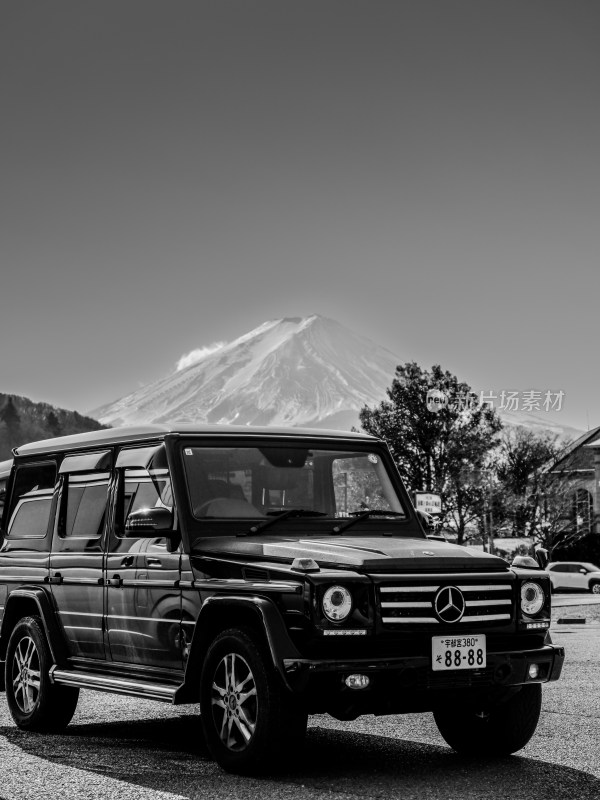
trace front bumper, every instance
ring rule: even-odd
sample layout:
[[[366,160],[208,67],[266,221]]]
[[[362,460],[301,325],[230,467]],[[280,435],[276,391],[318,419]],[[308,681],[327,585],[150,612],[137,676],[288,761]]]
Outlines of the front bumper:
[[[559,679],[564,661],[564,648],[553,645],[545,645],[537,649],[516,651],[487,652],[487,666],[481,669],[463,670],[433,671],[430,658],[425,656],[364,659],[345,659],[341,660],[292,658],[283,659],[283,670],[289,686],[296,689],[305,689],[311,682],[338,676],[342,680],[348,675],[357,673],[370,676],[373,687],[389,683],[391,679],[396,688],[421,690],[438,690],[517,686],[529,683],[545,683]],[[529,667],[532,663],[538,666],[538,676],[533,679],[529,677]]]

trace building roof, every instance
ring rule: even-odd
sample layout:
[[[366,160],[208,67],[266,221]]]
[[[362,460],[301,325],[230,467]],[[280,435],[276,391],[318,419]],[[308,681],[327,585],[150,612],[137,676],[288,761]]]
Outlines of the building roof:
[[[40,454],[52,452],[122,444],[126,442],[139,442],[159,440],[170,434],[189,436],[273,437],[306,438],[329,440],[377,441],[376,438],[364,433],[304,428],[287,428],[240,426],[227,425],[153,424],[142,426],[118,427],[44,440],[26,444],[14,449],[14,453],[19,456]]]
[[[564,462],[583,446],[600,446],[600,426],[588,431],[567,446],[560,454],[557,460],[551,465],[551,471],[556,471],[558,466]],[[594,441],[598,438],[598,442]]]

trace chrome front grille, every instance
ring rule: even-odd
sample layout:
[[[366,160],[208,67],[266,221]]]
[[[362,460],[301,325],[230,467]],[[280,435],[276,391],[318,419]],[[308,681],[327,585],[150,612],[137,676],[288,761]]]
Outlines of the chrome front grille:
[[[507,582],[491,583],[480,582],[471,584],[461,582],[451,583],[441,582],[433,585],[383,585],[379,587],[381,619],[384,625],[429,625],[436,626],[449,624],[440,621],[435,612],[434,603],[438,590],[450,586],[458,588],[464,597],[465,607],[463,615],[459,621],[451,624],[458,627],[475,623],[479,626],[494,623],[498,624],[510,622],[512,615],[512,584]]]

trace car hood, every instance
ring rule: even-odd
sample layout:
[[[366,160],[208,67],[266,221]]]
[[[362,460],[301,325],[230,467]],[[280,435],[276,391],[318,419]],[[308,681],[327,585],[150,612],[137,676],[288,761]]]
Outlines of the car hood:
[[[472,571],[508,571],[508,565],[504,560],[476,549],[416,537],[396,538],[372,536],[366,537],[337,535],[305,538],[265,535],[258,537],[234,538],[230,537],[206,538],[195,541],[194,555],[218,555],[264,561],[270,559],[292,563],[295,558],[313,558],[320,566],[370,571]]]

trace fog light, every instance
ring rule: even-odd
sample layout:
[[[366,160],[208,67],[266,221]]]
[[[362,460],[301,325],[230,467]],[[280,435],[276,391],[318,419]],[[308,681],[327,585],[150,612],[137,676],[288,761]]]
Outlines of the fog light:
[[[350,689],[357,690],[365,689],[370,685],[370,680],[367,675],[357,674],[352,674],[345,677],[345,682],[346,686]]]
[[[539,666],[536,664],[530,664],[528,668],[528,675],[529,679],[536,679],[539,675]]]

